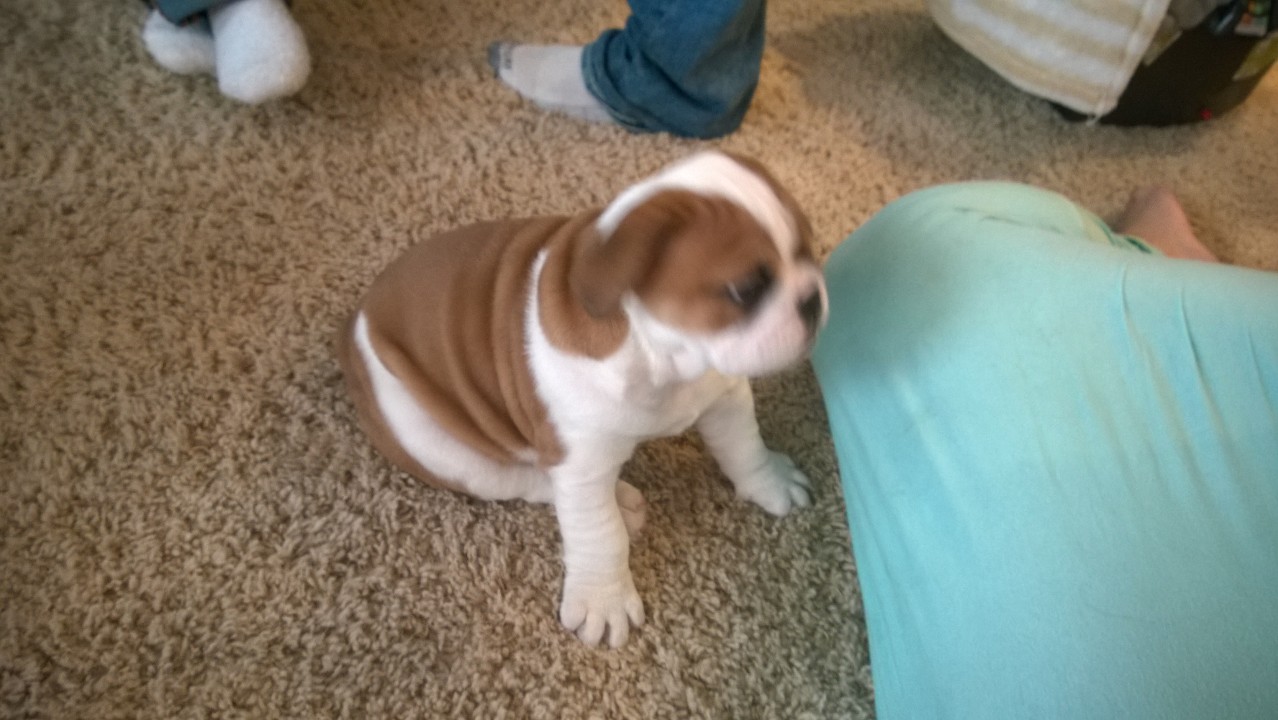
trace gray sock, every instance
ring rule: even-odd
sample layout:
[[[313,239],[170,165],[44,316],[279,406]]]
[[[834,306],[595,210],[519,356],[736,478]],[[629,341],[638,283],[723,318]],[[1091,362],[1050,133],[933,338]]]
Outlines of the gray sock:
[[[581,69],[582,47],[561,45],[527,45],[499,42],[489,46],[489,62],[501,80],[522,95],[543,108],[593,122],[614,122],[605,106],[587,90]]]

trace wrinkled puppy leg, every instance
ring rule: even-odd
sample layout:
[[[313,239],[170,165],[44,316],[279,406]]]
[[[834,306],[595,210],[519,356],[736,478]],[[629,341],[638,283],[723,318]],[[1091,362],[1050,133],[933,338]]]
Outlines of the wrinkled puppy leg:
[[[606,636],[608,645],[615,648],[624,645],[628,639],[631,625],[640,626],[644,621],[644,610],[629,568],[629,533],[624,513],[619,503],[618,474],[633,445],[622,448],[608,448],[601,452],[597,447],[571,452],[564,462],[550,471],[555,493],[555,506],[562,536],[565,577],[560,612],[561,623],[589,646],[598,645]]]

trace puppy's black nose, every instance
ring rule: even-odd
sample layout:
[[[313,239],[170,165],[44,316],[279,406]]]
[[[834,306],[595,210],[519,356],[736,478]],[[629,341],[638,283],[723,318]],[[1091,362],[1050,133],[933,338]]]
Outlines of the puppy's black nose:
[[[810,333],[818,329],[821,319],[822,309],[822,298],[819,290],[814,292],[799,302],[798,311],[807,328]]]

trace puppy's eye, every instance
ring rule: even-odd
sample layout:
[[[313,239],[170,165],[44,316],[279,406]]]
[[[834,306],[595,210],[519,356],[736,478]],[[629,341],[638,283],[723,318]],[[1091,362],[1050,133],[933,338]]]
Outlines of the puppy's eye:
[[[765,265],[760,265],[747,276],[725,286],[724,293],[732,303],[748,311],[756,307],[770,289],[773,283],[773,276],[771,270]]]

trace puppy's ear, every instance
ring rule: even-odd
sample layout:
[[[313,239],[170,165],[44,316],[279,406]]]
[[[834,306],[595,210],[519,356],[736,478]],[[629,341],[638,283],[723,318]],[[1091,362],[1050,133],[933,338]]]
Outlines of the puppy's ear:
[[[580,244],[570,275],[570,282],[573,293],[590,315],[599,319],[619,312],[621,300],[625,293],[638,287],[654,268],[671,239],[693,218],[695,201],[688,192],[666,191],[655,195],[629,212],[609,237]]]
[[[751,157],[724,151],[726,155],[761,178],[766,182],[783,205],[795,219],[799,238],[799,256],[809,260],[815,257],[815,234],[809,219],[793,196],[762,163]]]

